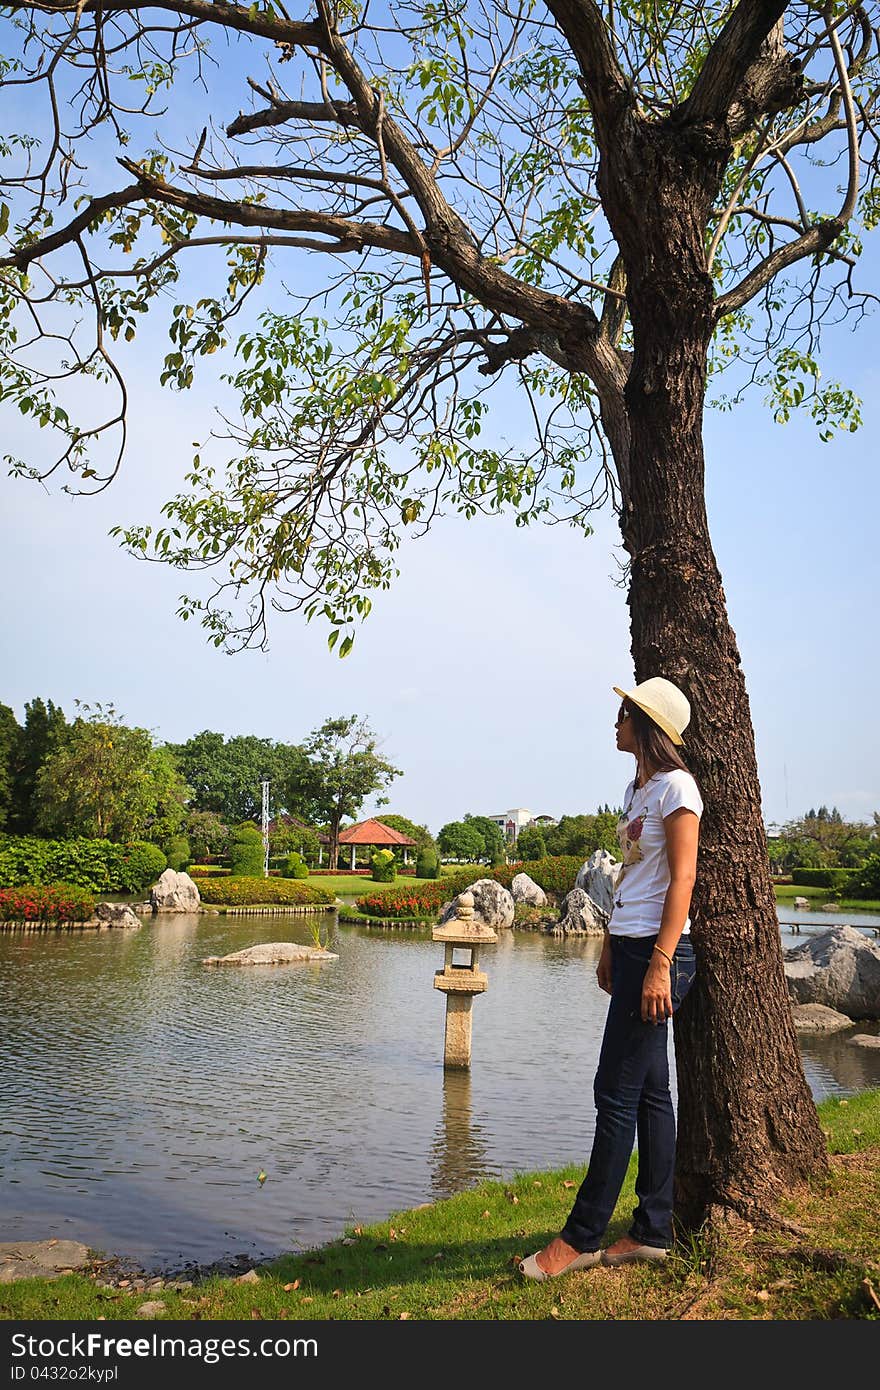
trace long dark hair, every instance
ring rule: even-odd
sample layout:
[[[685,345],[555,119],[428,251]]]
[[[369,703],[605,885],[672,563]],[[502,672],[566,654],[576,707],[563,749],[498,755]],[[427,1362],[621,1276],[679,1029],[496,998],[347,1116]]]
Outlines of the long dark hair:
[[[667,734],[640,708],[629,701],[624,700],[624,707],[631,717],[642,764],[661,772],[670,771],[674,769],[689,770],[677,746]]]

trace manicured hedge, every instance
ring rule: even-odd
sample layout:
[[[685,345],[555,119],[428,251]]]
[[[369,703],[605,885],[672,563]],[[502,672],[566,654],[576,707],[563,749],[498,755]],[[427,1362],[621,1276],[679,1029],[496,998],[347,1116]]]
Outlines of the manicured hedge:
[[[8,887],[68,884],[98,892],[138,892],[148,887],[157,880],[166,867],[166,856],[156,845],[141,841],[119,844],[101,839],[46,840],[36,837],[1,836],[0,841],[0,886]]]
[[[202,902],[218,905],[237,906],[272,904],[305,904],[310,903],[333,905],[336,896],[329,890],[316,887],[302,881],[278,878],[228,877],[217,879],[209,879],[198,884]]]
[[[840,893],[847,888],[856,871],[843,868],[793,868],[791,875],[791,882],[795,885],[827,888]]]
[[[95,904],[94,896],[75,885],[61,883],[50,886],[36,886],[30,885],[0,890],[0,921],[85,921],[93,916]]]

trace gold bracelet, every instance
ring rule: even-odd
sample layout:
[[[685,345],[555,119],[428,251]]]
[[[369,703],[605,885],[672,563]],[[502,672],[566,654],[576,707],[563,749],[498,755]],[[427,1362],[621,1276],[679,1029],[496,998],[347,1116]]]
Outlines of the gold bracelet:
[[[672,957],[662,948],[655,944],[652,950],[659,952],[668,962],[670,966],[674,963]]]

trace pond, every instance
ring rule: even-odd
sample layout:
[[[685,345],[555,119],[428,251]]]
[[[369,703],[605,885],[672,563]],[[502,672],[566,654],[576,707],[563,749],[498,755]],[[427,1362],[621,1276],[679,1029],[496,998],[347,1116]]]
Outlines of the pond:
[[[348,1224],[381,1220],[402,1209],[451,1194],[479,1181],[586,1160],[593,1131],[592,1078],[606,1007],[593,975],[600,941],[509,931],[482,958],[490,986],[475,1002],[471,1073],[443,1073],[444,998],[431,985],[443,954],[426,929],[382,930],[337,925],[332,913],[323,918],[339,960],[268,968],[206,969],[200,959],[272,939],[310,943],[310,917],[167,916],[134,932],[0,934],[0,1010],[6,1035],[0,1172],[4,1193],[0,1240],[73,1238],[159,1271],[243,1254],[255,1259],[336,1239]],[[880,1051],[850,1048],[842,1036],[801,1042],[806,1073],[815,1098],[880,1086]],[[832,914],[785,912],[806,933],[839,919]],[[804,939],[782,925],[784,946]]]

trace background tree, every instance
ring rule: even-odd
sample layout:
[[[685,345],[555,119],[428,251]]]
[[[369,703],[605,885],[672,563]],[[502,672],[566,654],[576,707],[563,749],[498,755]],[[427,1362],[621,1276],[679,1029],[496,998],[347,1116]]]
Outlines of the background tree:
[[[308,864],[313,865],[317,863],[320,846],[318,832],[304,824],[286,823],[281,819],[275,822],[274,828],[270,827],[269,842],[271,856],[297,854]]]
[[[466,813],[464,817],[464,823],[473,827],[481,835],[484,847],[482,856],[488,864],[504,863],[506,858],[507,843],[504,834],[498,825],[488,817]]]
[[[195,810],[187,814],[184,829],[194,859],[199,860],[215,857],[220,857],[228,853],[230,838],[230,828],[216,812]]]
[[[836,867],[855,868],[863,866],[876,846],[872,824],[845,821],[836,807],[830,811],[824,806],[817,811],[812,809],[803,817],[789,821],[781,829],[779,837],[768,843],[771,864],[789,869],[805,867],[814,868]]]
[[[546,845],[542,833],[539,828],[532,826],[525,826],[520,832],[516,842],[515,849],[516,857],[526,861],[537,860],[544,857],[547,852]]]
[[[112,341],[135,335],[140,316],[176,290],[182,259],[204,249],[218,287],[175,304],[163,380],[186,389],[199,357],[226,345],[233,317],[266,276],[269,256],[306,248],[332,256],[319,321],[310,286],[297,304],[271,306],[239,335],[231,384],[241,394],[242,422],[230,421],[225,480],[201,449],[164,525],[125,531],[131,549],[185,568],[220,567],[216,593],[183,603],[220,646],[262,642],[272,606],[324,616],[342,655],[375,590],[390,583],[401,529],[424,530],[440,510],[513,509],[520,524],[555,515],[589,528],[590,508],[611,496],[627,554],[634,676],[666,675],[684,687],[693,709],[687,747],[706,802],[692,921],[700,975],[675,1028],[679,1062],[678,1213],[692,1221],[718,1208],[758,1215],[785,1184],[822,1170],[827,1159],[788,1007],[745,680],[707,527],[701,422],[708,388],[727,406],[753,381],[763,389],[778,420],[805,406],[825,437],[858,424],[858,402],[835,382],[821,382],[815,352],[824,321],[862,312],[867,298],[856,286],[861,231],[877,221],[878,3],[753,0],[694,5],[555,0],[532,4],[309,5],[300,19],[276,5],[207,4],[205,0],[19,0],[5,75],[23,128],[9,126],[5,265],[4,399],[60,440],[49,465],[12,460],[15,471],[40,476],[68,466],[84,491],[104,486],[117,468],[125,398],[102,419],[71,417],[83,375],[121,386]],[[535,425],[534,447],[495,444],[483,431],[490,380],[504,370],[518,381]],[[171,114],[164,151],[152,152],[160,88],[179,81],[204,108],[187,142]],[[116,131],[123,174],[108,179],[106,129]],[[270,60],[239,97],[243,57]],[[48,97],[43,121],[30,109],[39,83]]]
[[[302,788],[309,805],[315,808],[315,819],[325,823],[329,837],[329,868],[338,868],[338,837],[343,817],[356,818],[365,800],[372,796],[380,806],[388,799],[374,796],[402,772],[379,753],[377,738],[365,720],[353,715],[328,720],[310,734],[303,747],[306,761]]]
[[[381,816],[382,823],[408,836],[415,841],[417,853],[424,849],[436,850],[437,846],[434,837],[426,826],[416,824],[406,817],[395,813],[387,813],[383,812]]]
[[[486,848],[484,838],[472,821],[468,822],[459,821],[445,824],[438,833],[437,840],[440,851],[448,859],[460,860],[472,862],[486,858]]]
[[[303,762],[303,753],[298,747],[251,735],[238,735],[226,739],[223,734],[205,730],[179,745],[170,745],[181,773],[191,790],[191,806],[193,810],[214,812],[229,825],[248,819],[260,820],[262,809],[261,781],[267,776],[270,781],[270,802],[273,816],[292,808],[288,800],[289,788]]]
[[[67,721],[62,709],[50,700],[46,702],[38,697],[25,704],[25,721],[13,757],[12,795],[7,827],[10,832],[22,835],[35,833],[37,829],[36,782],[41,768],[48,757],[55,751],[67,728]]]
[[[5,828],[12,800],[13,788],[13,758],[22,732],[12,709],[0,703],[0,831]]]
[[[182,824],[185,814],[186,788],[166,750],[154,747],[150,734],[143,729],[124,727],[112,707],[79,705],[84,712],[73,721],[54,750],[44,761],[37,775],[35,797],[38,830],[46,834],[67,837],[105,838],[116,841],[143,838],[164,846]]]
[[[619,858],[621,854],[616,832],[618,816],[614,811],[600,811],[596,813],[561,817],[557,825],[547,830],[545,838],[548,852],[552,855],[571,855],[587,857],[597,849],[604,849]]]

